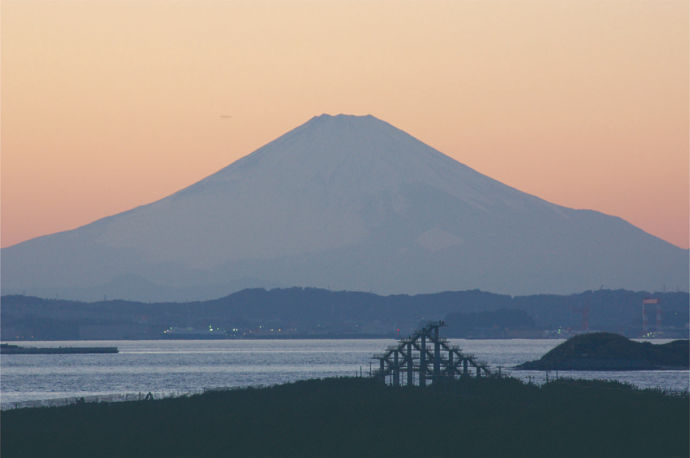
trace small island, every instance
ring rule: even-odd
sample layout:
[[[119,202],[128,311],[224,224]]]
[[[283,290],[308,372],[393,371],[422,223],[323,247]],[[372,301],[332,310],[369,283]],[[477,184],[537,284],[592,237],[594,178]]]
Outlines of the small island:
[[[644,370],[689,369],[689,340],[677,340],[664,344],[653,344],[649,342],[636,342],[617,334],[602,332],[597,332],[578,335],[569,339],[547,353],[539,360],[527,362],[517,366],[516,369],[533,370],[586,370],[590,371],[607,370]]]

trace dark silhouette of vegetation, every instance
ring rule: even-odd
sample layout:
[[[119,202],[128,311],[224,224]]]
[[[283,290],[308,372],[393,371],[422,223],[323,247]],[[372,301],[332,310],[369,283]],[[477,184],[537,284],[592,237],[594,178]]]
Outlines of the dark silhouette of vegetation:
[[[215,391],[184,398],[105,404],[81,404],[64,407],[25,409],[1,412],[2,458],[59,456],[84,457],[430,457],[632,457],[662,456],[667,458],[688,456],[688,394],[669,395],[655,390],[639,390],[616,382],[556,380],[541,387],[506,378],[469,378],[450,380],[426,388],[385,386],[365,377],[302,381],[274,387]]]
[[[544,355],[541,359],[521,364],[516,367],[520,369],[543,370],[630,370],[674,369],[688,369],[690,365],[690,342],[686,340],[678,340],[663,344],[652,344],[648,342],[636,342],[616,334],[600,332],[577,335],[567,340]]]

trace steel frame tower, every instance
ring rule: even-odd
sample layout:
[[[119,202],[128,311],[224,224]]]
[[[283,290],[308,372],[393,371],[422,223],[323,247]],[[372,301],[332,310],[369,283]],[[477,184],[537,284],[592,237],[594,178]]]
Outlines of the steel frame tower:
[[[446,339],[440,337],[440,327],[446,326],[443,321],[429,323],[406,338],[400,339],[398,344],[387,348],[385,352],[372,358],[379,360],[379,367],[372,375],[384,382],[389,375],[390,381],[394,386],[402,386],[401,373],[406,374],[405,386],[413,386],[416,372],[419,386],[426,386],[429,374],[432,382],[445,378],[453,378],[457,376],[468,376],[470,367],[475,368],[476,377],[492,375],[487,365],[477,360],[474,356],[465,354],[456,346],[451,345]]]

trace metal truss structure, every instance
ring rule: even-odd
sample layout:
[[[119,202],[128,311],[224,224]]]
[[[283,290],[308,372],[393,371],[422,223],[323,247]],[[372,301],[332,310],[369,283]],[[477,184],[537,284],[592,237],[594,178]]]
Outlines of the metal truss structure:
[[[405,378],[404,385],[411,386],[417,384],[423,387],[429,381],[465,376],[469,376],[471,372],[475,372],[476,377],[492,375],[486,364],[479,361],[473,356],[462,353],[458,347],[450,344],[447,339],[439,337],[439,328],[445,326],[443,321],[429,323],[408,337],[400,339],[397,345],[387,348],[385,352],[374,356],[379,362],[379,368],[374,371],[372,375],[386,383],[387,378],[393,386],[400,386]]]

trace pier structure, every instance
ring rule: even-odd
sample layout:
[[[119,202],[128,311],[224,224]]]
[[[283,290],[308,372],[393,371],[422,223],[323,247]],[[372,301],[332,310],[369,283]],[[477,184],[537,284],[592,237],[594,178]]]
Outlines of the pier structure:
[[[390,379],[390,383],[395,386],[412,385],[426,386],[427,382],[448,378],[468,376],[473,372],[476,377],[492,375],[486,364],[479,361],[472,355],[464,354],[459,347],[450,344],[447,339],[440,337],[440,328],[446,325],[443,321],[429,323],[406,338],[401,338],[398,344],[388,347],[383,353],[373,356],[379,363],[377,368],[372,375],[384,382]]]

